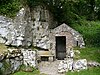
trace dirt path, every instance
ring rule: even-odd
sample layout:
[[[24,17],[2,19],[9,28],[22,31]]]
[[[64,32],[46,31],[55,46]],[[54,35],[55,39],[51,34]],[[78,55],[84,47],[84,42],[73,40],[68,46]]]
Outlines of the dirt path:
[[[56,60],[58,61],[50,62],[46,61],[42,61],[39,65],[39,69],[41,73],[44,73],[48,75],[65,75],[63,74],[58,74],[57,69],[58,65],[60,61]]]

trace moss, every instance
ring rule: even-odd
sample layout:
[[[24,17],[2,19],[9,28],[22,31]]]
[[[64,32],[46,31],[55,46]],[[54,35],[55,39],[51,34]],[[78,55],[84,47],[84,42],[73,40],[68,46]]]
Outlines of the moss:
[[[4,53],[8,51],[7,48],[8,47],[4,45],[6,44],[1,44],[0,42],[0,54]]]
[[[74,50],[79,50],[80,52],[80,54],[76,56],[79,56],[78,59],[87,59],[88,61],[92,61],[90,60],[95,61],[96,61],[100,63],[100,47],[88,47],[84,48],[74,48]]]
[[[21,65],[20,70],[21,71],[27,71],[32,72],[36,70],[38,70],[34,67],[29,66]]]
[[[0,68],[0,72],[1,74],[0,75],[3,75],[10,74],[11,72],[11,65],[9,61],[10,60],[4,60],[2,61],[3,65],[1,69]]]
[[[68,72],[64,75],[100,75],[100,68],[98,67],[91,67],[93,68],[88,68],[88,70],[83,70],[79,72]]]
[[[27,66],[27,67],[24,65],[22,65],[20,69],[21,70],[11,75],[40,75],[40,71],[33,67]]]

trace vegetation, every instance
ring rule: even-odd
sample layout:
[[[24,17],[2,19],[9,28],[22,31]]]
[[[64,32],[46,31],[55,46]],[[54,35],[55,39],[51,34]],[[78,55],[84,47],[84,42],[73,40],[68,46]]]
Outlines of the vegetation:
[[[19,10],[21,6],[20,0],[0,0],[0,14],[3,15],[10,17],[14,17]]]
[[[14,75],[39,75],[40,74],[39,71],[27,72],[20,71],[13,74]]]
[[[7,52],[7,46],[3,45],[5,44],[0,44],[0,54],[4,53],[3,54],[6,52]]]
[[[53,13],[56,20],[60,23],[64,22],[68,24],[68,23],[72,23],[73,21],[77,21],[83,17],[87,19],[88,20],[98,20],[96,19],[100,20],[100,14],[99,16],[100,10],[100,0],[25,0],[26,4],[30,6],[28,7],[33,7],[39,5],[46,5],[49,10]]]
[[[4,75],[9,74],[11,65],[8,61],[4,60],[2,61],[3,65],[0,69],[0,75]]]
[[[92,47],[90,46],[95,47],[99,47],[100,45],[100,21],[93,21],[81,20],[80,22],[72,24],[71,27],[78,31],[83,35],[86,45],[87,46],[89,46]]]
[[[60,23],[65,23],[69,25],[76,30],[80,32],[83,36],[87,47],[83,49],[77,48],[81,53],[79,58],[86,58],[87,60],[91,60],[95,61],[100,62],[100,0],[0,0],[0,13],[1,15],[5,15],[9,17],[14,17],[19,10],[22,7],[22,3],[25,7],[27,5],[31,8],[29,9],[33,8],[38,5],[43,5],[43,6],[45,5],[50,11],[54,16],[55,20],[59,21],[58,22],[58,25],[62,24]],[[82,71],[78,72],[68,72],[67,75],[74,75],[72,74],[79,75],[99,75],[100,71],[100,68],[96,67],[98,68],[90,68],[87,70]],[[32,72],[26,72],[20,71],[14,74],[15,75],[36,75],[40,74],[39,71],[36,70]],[[2,53],[2,51],[6,50],[6,47],[2,44],[0,44],[0,53]]]
[[[85,39],[86,45],[91,46],[89,45],[96,46],[100,46],[100,20],[99,22],[100,18],[100,0],[25,0],[24,4],[27,4],[30,8],[34,7],[33,8],[38,5],[42,5],[45,6],[43,5],[47,6],[47,7],[54,16],[55,20],[59,21],[58,22],[58,26],[59,25],[63,23],[65,23],[69,25],[74,28],[82,34]]]
[[[79,50],[80,52],[80,54],[77,54],[76,58],[79,59],[87,59],[89,61],[95,61],[100,63],[100,47],[88,47],[84,48],[74,48],[74,50]]]
[[[67,72],[66,75],[99,75],[100,73],[100,68],[98,67],[93,68],[92,66],[92,68],[88,68],[88,70],[83,70],[79,72]]]

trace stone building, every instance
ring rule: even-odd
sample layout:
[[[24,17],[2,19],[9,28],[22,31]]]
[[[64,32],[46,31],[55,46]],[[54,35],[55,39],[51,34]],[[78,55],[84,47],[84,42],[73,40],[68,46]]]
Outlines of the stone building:
[[[80,46],[81,48],[84,44],[84,42],[82,36],[76,31],[67,25],[63,23],[62,25],[58,25],[57,20],[56,22],[52,14],[46,7],[42,6],[36,6],[35,8],[31,8],[31,11],[29,7],[26,8],[22,8],[18,13],[15,18],[16,19],[7,18],[3,16],[0,16],[0,43],[5,43],[6,45],[10,45],[20,47],[18,46],[23,47],[28,47],[32,45],[36,47],[41,48],[43,50],[47,50],[51,52],[54,56],[55,57],[59,59],[58,55],[59,56],[62,56],[62,59],[64,59],[68,47]]]
[[[76,31],[64,23],[61,26],[60,24],[57,28],[57,23],[58,22],[54,21],[52,14],[45,8],[38,6],[38,7],[34,9],[36,10],[33,10],[34,23],[33,30],[34,28],[33,33],[33,45],[42,49],[45,49],[51,52],[54,56],[55,57],[59,59],[64,59],[66,56],[67,49],[70,47],[74,47],[77,46],[81,47],[85,45],[83,39],[83,37]]]

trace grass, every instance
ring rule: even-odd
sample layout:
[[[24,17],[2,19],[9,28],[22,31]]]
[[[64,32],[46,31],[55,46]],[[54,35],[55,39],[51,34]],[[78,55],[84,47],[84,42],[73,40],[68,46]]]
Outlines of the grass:
[[[16,72],[13,74],[11,75],[47,75],[45,74],[40,74],[40,71],[33,67],[27,66],[27,67],[24,65],[23,65],[19,68],[21,69],[17,72]],[[27,69],[28,69],[28,70],[27,71]]]
[[[88,47],[84,48],[80,49],[82,48],[74,48],[74,50],[79,50],[80,52],[80,54],[78,56],[80,57],[77,59],[87,59],[87,61],[95,61],[100,63],[100,48],[98,47]],[[68,72],[64,75],[100,75],[100,67],[89,67],[88,70],[81,70],[80,72],[74,71],[76,72]]]
[[[100,75],[100,67],[95,67],[93,68],[94,67],[90,68],[87,70],[83,70],[79,72],[68,72],[64,75]]]
[[[84,48],[80,49],[82,48],[74,48],[80,51],[79,58],[86,59],[89,61],[95,61],[100,63],[100,48],[98,47],[88,47]]]
[[[42,73],[43,74],[39,74],[41,73],[37,70],[36,70],[32,72],[26,72],[20,71],[13,74],[13,75],[47,75]]]
[[[40,72],[39,71],[27,72],[20,71],[13,74],[14,75],[40,75]]]

